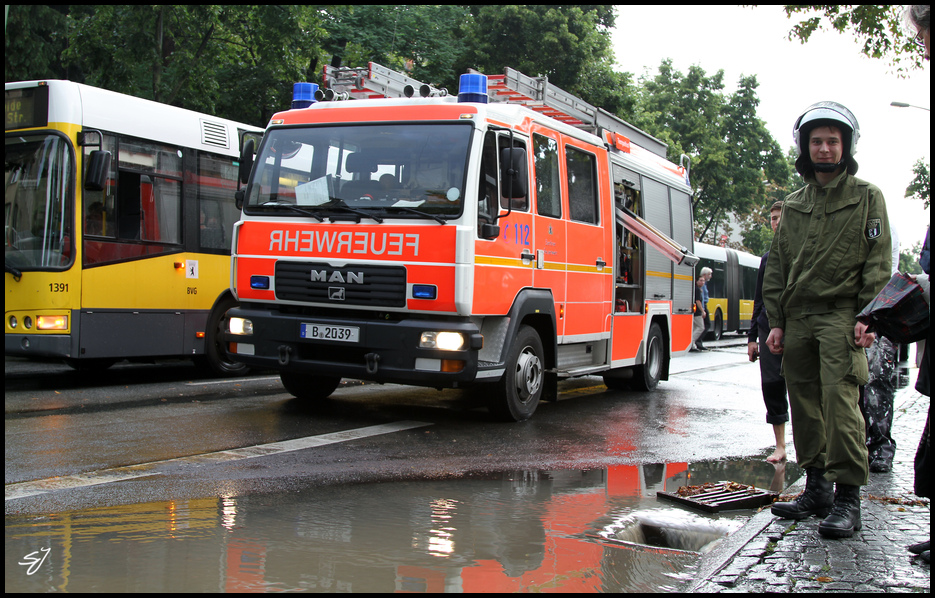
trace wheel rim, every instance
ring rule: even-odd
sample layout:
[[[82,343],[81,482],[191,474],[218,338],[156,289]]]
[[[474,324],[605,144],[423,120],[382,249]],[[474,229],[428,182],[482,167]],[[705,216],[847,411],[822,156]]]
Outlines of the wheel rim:
[[[662,365],[661,344],[660,339],[653,335],[650,339],[649,348],[647,354],[647,361],[646,368],[651,378],[655,380],[660,374]]]
[[[541,387],[544,376],[541,361],[532,348],[527,346],[523,350],[517,359],[515,381],[516,390],[520,400],[524,403],[530,400],[530,398],[536,395]]]

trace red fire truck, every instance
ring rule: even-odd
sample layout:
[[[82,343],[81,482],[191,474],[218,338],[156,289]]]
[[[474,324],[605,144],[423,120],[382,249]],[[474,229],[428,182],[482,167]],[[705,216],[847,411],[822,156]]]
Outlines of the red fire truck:
[[[691,343],[694,254],[687,156],[679,166],[665,159],[666,144],[547,82],[509,69],[499,76],[464,74],[456,97],[373,63],[366,69],[327,68],[323,88],[294,102],[294,108],[274,115],[257,150],[246,146],[241,161],[243,215],[234,232],[231,286],[242,306],[229,312],[229,350],[233,358],[248,365],[279,370],[285,388],[300,399],[319,400],[332,394],[342,377],[443,388],[490,384],[490,411],[508,420],[527,420],[542,398],[556,400],[558,379],[599,373],[613,389],[631,385],[649,391],[668,377],[669,357],[687,352]],[[298,94],[310,94],[309,84],[297,84]]]

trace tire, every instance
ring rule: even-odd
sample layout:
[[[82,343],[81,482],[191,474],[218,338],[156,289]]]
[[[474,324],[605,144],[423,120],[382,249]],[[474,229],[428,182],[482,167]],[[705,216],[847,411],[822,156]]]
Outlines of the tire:
[[[233,297],[227,296],[218,303],[212,311],[209,316],[205,331],[205,346],[203,363],[215,373],[221,376],[233,377],[246,375],[250,369],[247,365],[233,360],[222,339],[228,325],[227,311],[239,305]]]
[[[286,390],[295,397],[303,401],[318,401],[326,398],[332,394],[341,381],[340,377],[303,374],[299,374],[292,372],[280,372],[281,381]]]
[[[715,314],[714,321],[712,327],[713,340],[717,341],[721,339],[723,335],[724,329],[723,319],[723,315],[720,309],[718,309]]]
[[[651,391],[655,389],[661,378],[668,358],[662,333],[659,324],[655,322],[651,324],[646,344],[646,359],[644,364],[636,366],[632,383],[634,388],[645,391]]]
[[[497,389],[488,408],[497,417],[507,421],[523,421],[530,418],[535,411],[542,396],[545,382],[545,369],[543,345],[535,329],[527,325],[521,325],[510,349],[506,362],[506,370],[502,378],[497,384]]]

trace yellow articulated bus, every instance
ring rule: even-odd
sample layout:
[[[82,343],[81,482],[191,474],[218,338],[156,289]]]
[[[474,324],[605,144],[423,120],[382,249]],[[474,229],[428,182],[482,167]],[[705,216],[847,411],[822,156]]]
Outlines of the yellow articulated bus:
[[[700,272],[703,267],[710,267],[713,272],[712,279],[707,283],[709,298],[707,309],[710,325],[709,332],[716,341],[726,332],[745,333],[750,329],[758,270],[761,258],[748,253],[722,247],[695,242],[696,254],[700,258],[695,272]]]
[[[231,231],[240,214],[234,202],[242,138],[262,134],[262,129],[69,81],[53,80],[5,83],[5,355],[63,359],[73,367],[104,368],[118,360],[173,356],[195,356],[223,375],[242,374],[247,368],[231,360],[217,338],[228,310],[237,304],[229,290]]]

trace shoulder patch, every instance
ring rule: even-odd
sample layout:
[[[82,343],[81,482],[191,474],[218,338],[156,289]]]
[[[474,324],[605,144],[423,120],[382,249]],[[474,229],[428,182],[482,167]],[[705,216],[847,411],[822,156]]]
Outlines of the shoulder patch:
[[[880,237],[882,233],[882,218],[872,218],[867,220],[866,235],[868,239],[874,239]]]

